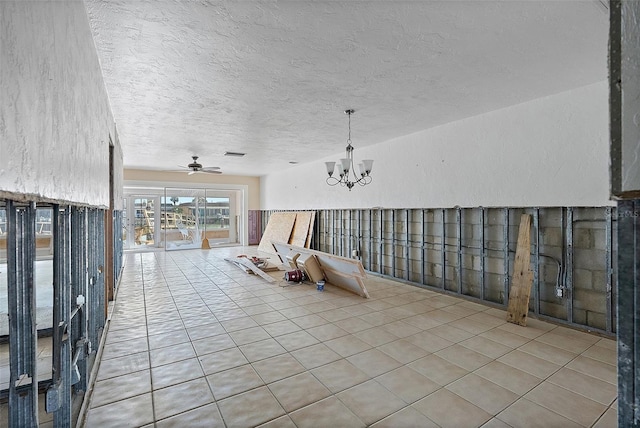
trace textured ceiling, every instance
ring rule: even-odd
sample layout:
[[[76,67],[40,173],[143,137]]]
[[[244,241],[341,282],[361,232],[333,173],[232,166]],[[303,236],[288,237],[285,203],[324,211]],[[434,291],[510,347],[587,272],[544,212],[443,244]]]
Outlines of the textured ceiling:
[[[346,108],[357,110],[352,119],[352,144],[358,148],[468,117],[607,79],[608,12],[597,1],[251,1],[224,2],[194,1],[86,0],[88,13],[120,137],[126,168],[173,170],[188,163],[194,153],[205,166],[220,166],[223,173],[257,176],[290,167],[289,161],[303,163],[327,156],[342,155],[347,135]],[[247,152],[244,158],[223,157],[224,151]]]

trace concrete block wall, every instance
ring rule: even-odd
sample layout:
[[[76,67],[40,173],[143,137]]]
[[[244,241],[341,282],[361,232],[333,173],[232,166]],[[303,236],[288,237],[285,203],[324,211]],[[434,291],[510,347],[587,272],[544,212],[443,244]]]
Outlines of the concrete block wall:
[[[614,247],[616,221],[614,207],[477,208],[420,209],[320,210],[317,214],[313,248],[347,257],[358,256],[368,271],[448,293],[453,293],[506,307],[513,268],[521,214],[532,215],[531,240],[531,269],[534,273],[530,304],[531,314],[610,334],[615,333],[615,313],[611,301],[615,302]]]

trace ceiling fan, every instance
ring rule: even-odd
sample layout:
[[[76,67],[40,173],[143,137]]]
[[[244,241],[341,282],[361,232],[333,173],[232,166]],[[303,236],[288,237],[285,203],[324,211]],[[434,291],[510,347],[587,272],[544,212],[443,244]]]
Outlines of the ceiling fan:
[[[204,167],[197,161],[199,157],[197,156],[192,156],[193,162],[187,165],[187,167],[181,167],[186,168],[190,170],[188,173],[189,175],[200,172],[207,173],[218,174],[222,174],[219,167]]]

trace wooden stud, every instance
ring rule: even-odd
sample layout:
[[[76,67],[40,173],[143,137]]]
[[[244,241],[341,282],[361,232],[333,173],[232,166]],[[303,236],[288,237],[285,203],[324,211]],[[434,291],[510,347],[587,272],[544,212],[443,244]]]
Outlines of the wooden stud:
[[[530,268],[531,215],[523,214],[521,218],[514,265],[514,269],[509,296],[509,300],[507,314],[507,321],[519,325],[526,326],[526,322],[529,306],[529,300],[533,278],[533,273]]]

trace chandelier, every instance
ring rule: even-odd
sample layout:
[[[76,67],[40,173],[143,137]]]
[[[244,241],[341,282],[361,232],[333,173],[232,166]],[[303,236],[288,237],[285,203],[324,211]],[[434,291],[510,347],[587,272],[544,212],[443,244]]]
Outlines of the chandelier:
[[[334,186],[338,184],[345,186],[350,190],[357,184],[363,186],[371,183],[372,179],[370,173],[372,168],[373,160],[367,159],[358,164],[359,174],[355,171],[353,156],[353,152],[354,148],[351,144],[351,128],[350,123],[351,115],[356,111],[352,109],[348,109],[343,112],[349,116],[349,132],[347,141],[346,154],[346,158],[341,158],[337,164],[337,169],[340,178],[334,177],[333,175],[336,168],[336,162],[325,162],[328,175],[326,182],[329,186]]]

